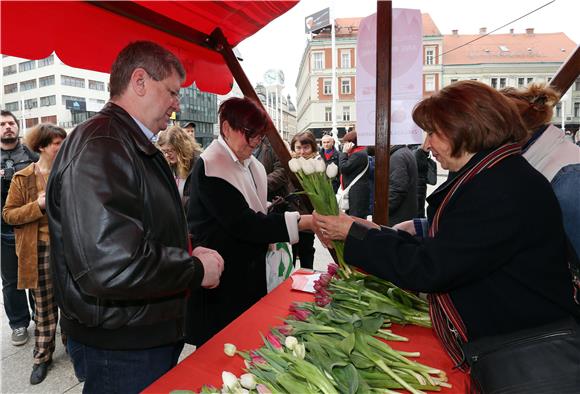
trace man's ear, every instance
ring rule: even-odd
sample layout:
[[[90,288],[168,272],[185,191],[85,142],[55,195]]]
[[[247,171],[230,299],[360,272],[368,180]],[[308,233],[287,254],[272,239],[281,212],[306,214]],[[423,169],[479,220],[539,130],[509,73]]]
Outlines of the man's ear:
[[[142,68],[136,68],[133,72],[131,76],[130,85],[133,91],[139,96],[144,96],[146,92],[146,83],[150,78],[147,72]]]

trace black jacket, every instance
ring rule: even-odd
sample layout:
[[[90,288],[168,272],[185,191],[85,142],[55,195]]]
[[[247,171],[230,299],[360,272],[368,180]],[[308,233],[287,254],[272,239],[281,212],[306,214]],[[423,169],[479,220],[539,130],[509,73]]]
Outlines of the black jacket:
[[[361,178],[355,183],[349,191],[349,209],[347,213],[350,215],[366,219],[369,213],[369,201],[370,197],[369,182],[368,156],[367,151],[363,150],[353,153],[350,157],[347,153],[341,152],[339,157],[343,188],[347,188],[354,179],[364,170],[365,172]]]
[[[461,186],[451,199],[440,217],[439,230],[435,237],[422,240],[391,230],[359,232],[360,226],[353,224],[345,245],[345,261],[407,289],[430,293],[448,291],[466,326],[469,340],[508,333],[550,323],[569,316],[580,317],[580,310],[573,300],[573,288],[566,260],[565,238],[560,209],[549,182],[520,156],[511,156],[475,176],[472,180]],[[428,214],[430,221],[454,180],[442,184],[429,198]],[[466,167],[472,166],[482,158],[480,153],[472,158]]]
[[[62,331],[77,341],[90,346],[109,349],[143,349],[170,344],[183,339],[186,289],[199,286],[204,274],[202,263],[196,258],[190,257],[187,251],[187,229],[184,213],[174,179],[162,154],[146,137],[128,113],[115,104],[108,103],[100,113],[76,128],[64,142],[54,163],[48,186],[47,199],[51,244],[51,265],[56,300],[61,312]]]
[[[417,215],[417,164],[414,156],[410,149],[404,145],[391,146],[390,154],[389,173],[389,226],[393,226],[401,222],[412,219]]]
[[[209,339],[256,302],[267,293],[265,258],[269,243],[287,241],[289,237],[285,222],[284,215],[276,213],[265,214],[252,210],[241,193],[228,182],[220,178],[205,176],[205,163],[202,158],[196,164],[192,178],[187,220],[189,228],[195,243],[218,251],[224,259],[224,268],[219,287],[212,289],[203,289],[193,292],[188,303],[187,324],[187,342],[199,346]]]
[[[335,194],[337,192],[340,185],[340,175],[339,158],[339,154],[338,149],[334,148],[333,152],[329,159],[327,160],[324,152],[324,148],[321,148],[319,152],[319,153],[321,157],[325,162],[326,166],[331,165],[329,164],[333,163],[338,167],[339,171],[338,175],[334,178],[332,179],[332,183]]]

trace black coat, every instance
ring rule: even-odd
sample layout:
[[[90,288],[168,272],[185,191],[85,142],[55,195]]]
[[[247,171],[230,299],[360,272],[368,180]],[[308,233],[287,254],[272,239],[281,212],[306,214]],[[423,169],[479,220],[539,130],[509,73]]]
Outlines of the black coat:
[[[393,226],[401,222],[415,218],[417,213],[417,165],[413,154],[405,144],[391,147],[389,167],[389,226]]]
[[[174,178],[163,155],[147,138],[129,114],[119,106],[109,103],[98,114],[76,128],[63,143],[53,165],[48,184],[46,201],[51,241],[51,266],[56,301],[60,309],[62,329],[74,340],[93,347],[109,349],[144,349],[176,343],[184,338],[184,317],[186,292],[191,287],[199,287],[203,277],[203,267],[198,259],[190,256],[187,251],[187,228],[184,212]]]
[[[369,214],[369,170],[367,166],[368,160],[368,154],[364,149],[349,156],[347,153],[341,152],[339,156],[343,188],[347,188],[354,179],[364,170],[364,174],[353,186],[349,191],[349,209],[347,213],[350,215],[366,219]]]
[[[339,158],[339,154],[338,149],[334,148],[333,152],[329,159],[327,160],[324,152],[324,148],[321,148],[319,152],[320,156],[325,162],[326,166],[331,165],[329,164],[333,163],[337,166],[339,170],[338,174],[332,181],[332,185],[335,193],[337,192],[340,185],[340,173]]]
[[[550,323],[569,316],[580,317],[579,307],[573,303],[573,291],[570,273],[567,266],[564,232],[560,209],[549,183],[520,156],[511,156],[479,174],[461,187],[449,202],[440,219],[439,230],[435,237],[422,240],[391,230],[360,232],[360,225],[352,225],[345,247],[346,261],[407,289],[428,293],[448,292],[465,324],[470,340],[506,333]],[[431,219],[453,181],[441,185],[429,198],[428,215]],[[476,155],[465,167],[469,167],[480,160],[481,155]]]
[[[221,277],[219,287],[209,290],[201,289],[192,293],[188,305],[187,314],[186,341],[192,344],[201,345],[265,295],[267,291],[266,280],[265,257],[269,243],[287,241],[289,238],[283,214],[271,213],[266,215],[255,211],[250,208],[243,196],[236,188],[221,178],[205,176],[205,161],[201,159],[196,164],[192,177],[187,220],[190,232],[193,236],[194,245],[201,245],[218,251],[224,259],[225,268]]]

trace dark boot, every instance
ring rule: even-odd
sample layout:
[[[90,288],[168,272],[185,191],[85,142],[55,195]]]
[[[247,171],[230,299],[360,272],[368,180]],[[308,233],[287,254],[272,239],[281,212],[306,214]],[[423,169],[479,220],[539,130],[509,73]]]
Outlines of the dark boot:
[[[35,385],[41,383],[45,378],[47,374],[48,366],[50,365],[51,361],[50,359],[49,361],[42,363],[33,365],[33,369],[30,378],[30,383],[31,385]]]

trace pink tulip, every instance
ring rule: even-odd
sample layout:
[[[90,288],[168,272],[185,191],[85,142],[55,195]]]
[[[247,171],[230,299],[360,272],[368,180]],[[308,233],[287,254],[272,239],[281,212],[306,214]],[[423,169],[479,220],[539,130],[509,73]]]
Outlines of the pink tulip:
[[[279,340],[275,335],[270,332],[270,333],[267,334],[266,339],[276,350],[281,350],[283,349],[281,344]]]
[[[250,354],[251,362],[254,364],[267,364],[267,361],[261,356],[255,352],[250,352]]]
[[[338,270],[338,265],[334,263],[329,263],[327,269],[327,273],[332,276],[334,276],[337,274]]]
[[[283,335],[287,336],[292,334],[293,332],[293,327],[289,325],[282,325],[275,328]]]
[[[292,313],[292,316],[297,320],[302,321],[306,321],[310,315],[311,313],[310,311],[302,309],[299,309]]]

